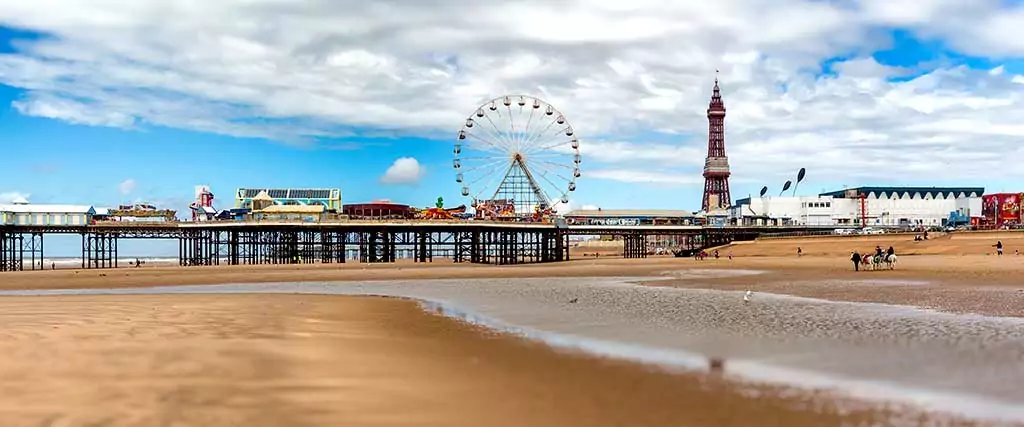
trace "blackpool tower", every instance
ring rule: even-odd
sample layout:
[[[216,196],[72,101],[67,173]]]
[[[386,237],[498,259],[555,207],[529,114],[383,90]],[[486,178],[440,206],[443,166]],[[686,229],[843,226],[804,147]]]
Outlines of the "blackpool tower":
[[[707,113],[709,123],[708,146],[708,151],[703,172],[705,183],[702,204],[702,211],[706,212],[728,208],[731,203],[729,184],[730,171],[725,149],[724,126],[726,111],[720,92],[717,75]]]

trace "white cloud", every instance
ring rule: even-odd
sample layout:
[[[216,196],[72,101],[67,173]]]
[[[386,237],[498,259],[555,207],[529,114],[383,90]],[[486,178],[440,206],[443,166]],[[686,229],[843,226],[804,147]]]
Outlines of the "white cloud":
[[[382,183],[393,184],[415,184],[424,176],[425,170],[415,158],[409,157],[402,157],[394,161],[392,165],[388,168],[380,180]]]
[[[705,112],[714,71],[719,68],[727,108],[726,141],[736,179],[756,181],[786,175],[804,165],[816,180],[884,176],[918,179],[945,177],[952,164],[964,179],[998,170],[1006,179],[1024,178],[1024,168],[1017,167],[1024,128],[1024,93],[1017,86],[1024,78],[1007,71],[970,70],[941,60],[910,69],[881,66],[869,54],[891,44],[877,29],[885,25],[902,25],[925,39],[943,39],[970,55],[1024,56],[1024,40],[1015,34],[1024,22],[1024,8],[1006,9],[999,0],[953,0],[826,2],[807,0],[725,0],[706,2],[631,1],[527,0],[513,2],[409,1],[259,2],[236,0],[196,3],[157,0],[68,2],[60,0],[0,1],[0,24],[52,33],[55,37],[19,43],[20,53],[0,55],[0,82],[29,91],[12,106],[22,113],[87,125],[131,128],[155,125],[292,142],[319,136],[345,135],[354,127],[389,133],[450,137],[478,103],[504,93],[529,93],[542,97],[563,111],[577,130],[586,167],[581,185],[589,178],[668,184],[699,184],[707,131]],[[836,75],[818,79],[814,74],[822,59],[854,56],[833,66]],[[921,75],[908,81],[890,82],[887,77]],[[652,130],[676,136],[651,139]]]
[[[17,200],[28,200],[30,194],[13,191],[8,192],[0,192],[0,203],[11,203]]]
[[[118,187],[119,192],[123,195],[127,195],[131,193],[136,189],[137,185],[136,181],[133,179],[127,179],[119,184]]]
[[[19,112],[26,115],[62,120],[74,124],[128,128],[134,124],[134,118],[122,112],[99,109],[93,109],[83,103],[48,95],[32,95],[27,99],[13,102],[12,106]]]
[[[570,199],[567,203],[562,203],[558,202],[554,204],[554,209],[557,214],[562,215],[566,214],[575,210],[595,210],[599,208],[595,205],[585,204],[580,204],[579,202]]]
[[[588,172],[588,177],[599,179],[604,179],[632,183],[642,183],[657,184],[677,186],[690,186],[703,184],[703,179],[699,173],[682,174],[671,171],[661,171],[614,169],[607,170],[596,170]]]

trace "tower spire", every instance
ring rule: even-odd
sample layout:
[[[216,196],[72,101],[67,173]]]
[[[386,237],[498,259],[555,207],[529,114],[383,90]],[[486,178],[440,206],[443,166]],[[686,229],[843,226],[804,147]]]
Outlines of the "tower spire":
[[[706,212],[711,210],[727,208],[731,203],[729,185],[730,169],[725,149],[724,132],[724,120],[727,113],[721,96],[717,69],[712,95],[707,111],[707,116],[709,121],[708,152],[703,173],[705,180],[705,186],[701,209]]]

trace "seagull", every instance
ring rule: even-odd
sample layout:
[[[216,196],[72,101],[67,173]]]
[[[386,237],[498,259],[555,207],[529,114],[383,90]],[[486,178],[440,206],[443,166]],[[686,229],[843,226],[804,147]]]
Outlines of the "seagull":
[[[752,291],[748,290],[744,295],[743,300],[745,303],[750,302],[751,298],[753,294]]]

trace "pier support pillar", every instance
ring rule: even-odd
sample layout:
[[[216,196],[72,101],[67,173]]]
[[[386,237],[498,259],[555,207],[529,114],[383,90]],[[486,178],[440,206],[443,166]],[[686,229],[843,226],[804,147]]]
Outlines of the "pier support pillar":
[[[82,269],[118,268],[118,235],[115,233],[86,233],[82,235]]]
[[[179,237],[179,265],[184,266],[202,266],[219,265],[219,261],[220,233],[210,230],[189,230],[182,233]],[[229,252],[228,257],[231,258],[230,247],[229,243]]]
[[[628,259],[645,258],[647,257],[647,247],[646,234],[627,234],[623,236],[624,242],[623,253],[623,257]]]
[[[0,232],[0,271],[20,271],[24,269],[23,262],[23,254],[22,250],[23,244],[23,235],[16,233],[6,233]]]
[[[360,262],[369,263],[386,263],[395,262],[397,251],[394,232],[375,230],[362,233],[360,248]]]
[[[473,237],[474,232],[456,231],[452,238],[454,247],[453,250],[453,260],[455,263],[474,262],[473,253],[475,247]]]
[[[414,256],[415,262],[432,262],[433,254],[432,235],[430,232],[422,231],[415,232],[415,245]]]

